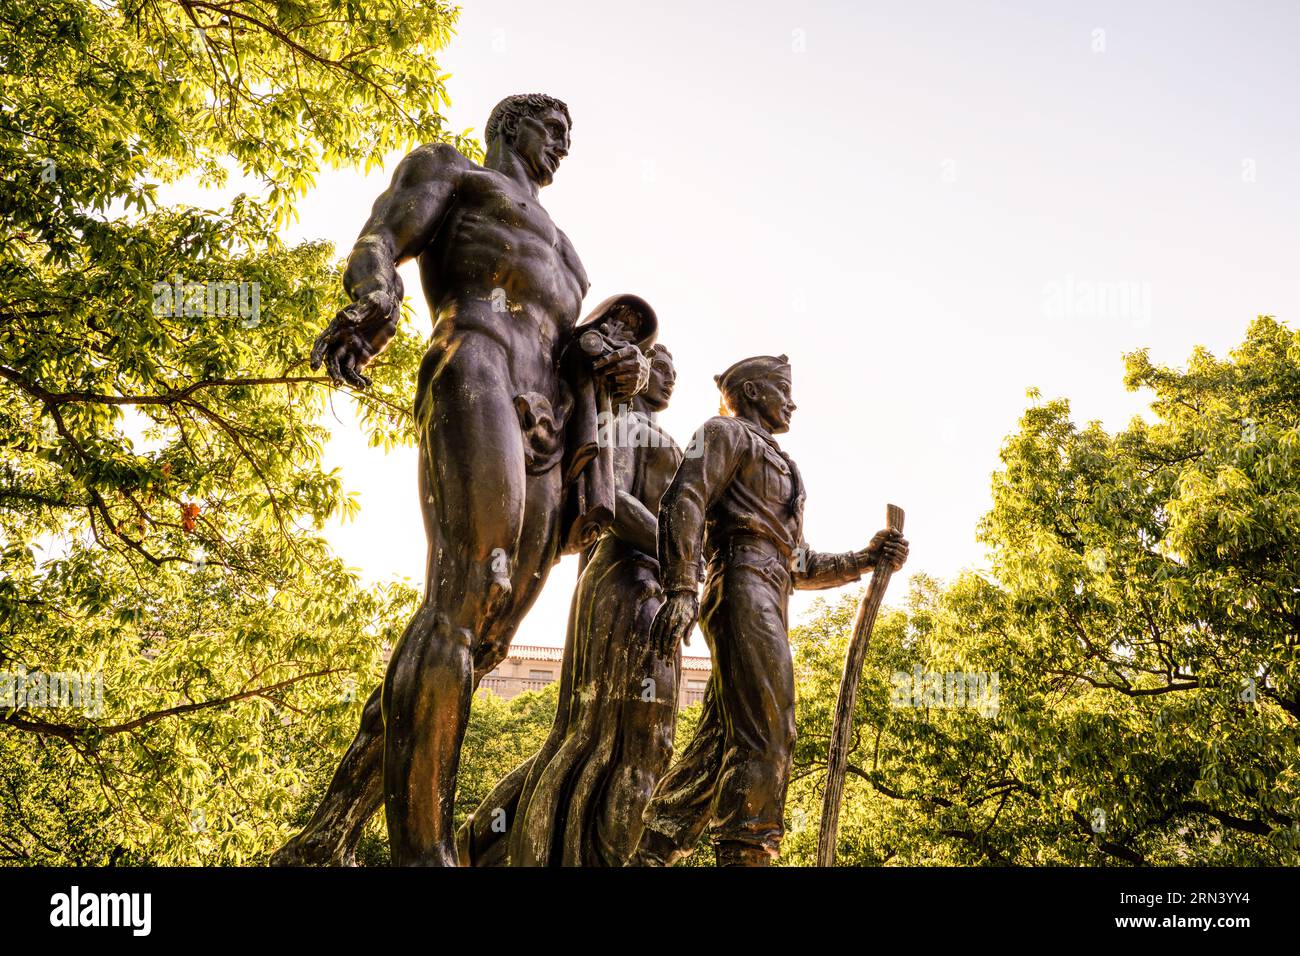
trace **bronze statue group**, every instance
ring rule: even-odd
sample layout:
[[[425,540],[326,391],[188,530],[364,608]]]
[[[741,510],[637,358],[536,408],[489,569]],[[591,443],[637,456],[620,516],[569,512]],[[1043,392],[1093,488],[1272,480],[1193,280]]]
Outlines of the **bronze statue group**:
[[[394,335],[404,292],[396,267],[414,257],[435,326],[419,375],[415,413],[420,435],[419,493],[429,545],[424,600],[392,653],[385,679],[366,704],[359,729],[311,822],[271,859],[280,865],[351,864],[364,824],[383,804],[394,865],[663,866],[689,855],[707,831],[720,865],[762,866],[779,854],[794,738],[794,677],[787,634],[791,590],[848,584],[878,565],[902,567],[908,546],[898,531],[881,530],[862,551],[823,555],[808,548],[801,532],[805,490],[798,469],[777,443],[795,411],[786,356],[743,357],[716,378],[724,413],[705,421],[683,452],[655,419],[671,398],[676,373],[652,307],[634,295],[616,295],[579,320],[589,280],[571,244],[537,200],[569,149],[572,121],[566,104],[546,95],[507,96],[487,120],[487,154],[481,167],[447,145],[419,147],[402,161],[353,248],[343,280],[350,301],[319,337],[311,359],[335,380],[365,389],[364,368]],[[557,714],[542,749],[502,779],[457,832],[453,818],[456,772],[474,690],[507,655],[511,639],[557,561],[570,552],[580,555],[580,571],[567,629]],[[681,642],[699,621],[714,663],[697,732],[676,762],[672,762]]]

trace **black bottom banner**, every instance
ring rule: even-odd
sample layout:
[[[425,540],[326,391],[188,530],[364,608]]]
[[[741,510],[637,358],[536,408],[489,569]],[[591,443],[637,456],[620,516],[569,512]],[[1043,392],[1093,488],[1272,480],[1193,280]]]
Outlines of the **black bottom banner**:
[[[1229,946],[1257,935],[1292,934],[1296,925],[1296,870],[1275,869],[695,869],[598,871],[332,869],[11,869],[0,869],[0,907],[7,945],[31,936],[115,939],[118,944],[150,941],[264,945],[274,941],[339,943],[414,932],[436,944],[438,932],[452,930],[456,941],[481,935],[484,943],[580,940],[614,948],[622,931],[631,945],[666,946],[669,933],[681,942],[721,933],[734,942],[758,933],[771,946],[784,924],[795,933],[849,933],[867,945],[888,939],[942,940],[944,945],[1041,939],[1043,929],[1060,939],[1137,937],[1151,944],[1195,934]]]

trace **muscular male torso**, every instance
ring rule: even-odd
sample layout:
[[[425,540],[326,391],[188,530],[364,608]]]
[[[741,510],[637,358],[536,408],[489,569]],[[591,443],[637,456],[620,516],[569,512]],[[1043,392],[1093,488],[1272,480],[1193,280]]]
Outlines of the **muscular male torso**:
[[[555,363],[578,319],[589,281],[574,247],[534,196],[498,172],[472,165],[460,175],[452,203],[444,219],[419,257],[421,279],[435,325],[430,347],[443,355],[467,334],[484,336],[501,345],[512,387],[517,391],[535,391],[554,399]]]

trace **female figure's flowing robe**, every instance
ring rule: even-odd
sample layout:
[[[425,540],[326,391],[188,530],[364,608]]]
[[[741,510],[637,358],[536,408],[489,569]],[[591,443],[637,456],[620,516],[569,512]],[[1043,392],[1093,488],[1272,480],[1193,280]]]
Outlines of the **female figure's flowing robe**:
[[[622,866],[636,848],[642,829],[641,814],[671,759],[681,655],[666,660],[655,653],[649,643],[650,626],[663,600],[658,563],[652,544],[659,502],[682,457],[677,445],[642,410],[619,418],[615,464],[619,486],[614,523],[584,555],[569,617],[556,718],[541,750],[501,780],[460,831],[458,841],[462,865],[575,866]]]

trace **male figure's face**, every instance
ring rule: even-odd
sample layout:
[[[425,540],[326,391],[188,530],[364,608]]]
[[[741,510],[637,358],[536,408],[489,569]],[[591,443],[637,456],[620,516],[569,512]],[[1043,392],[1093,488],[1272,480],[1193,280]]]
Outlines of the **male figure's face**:
[[[652,411],[661,411],[668,406],[675,386],[676,373],[670,356],[660,350],[653,354],[649,381],[641,397]]]
[[[543,187],[550,184],[561,161],[568,153],[570,142],[568,120],[563,112],[552,108],[524,116],[517,120],[512,144],[514,150],[524,162],[532,179]]]
[[[787,372],[774,372],[762,377],[746,382],[743,387],[744,394],[761,419],[764,426],[771,434],[780,434],[788,431],[792,415],[797,407],[792,399],[791,380]]]

